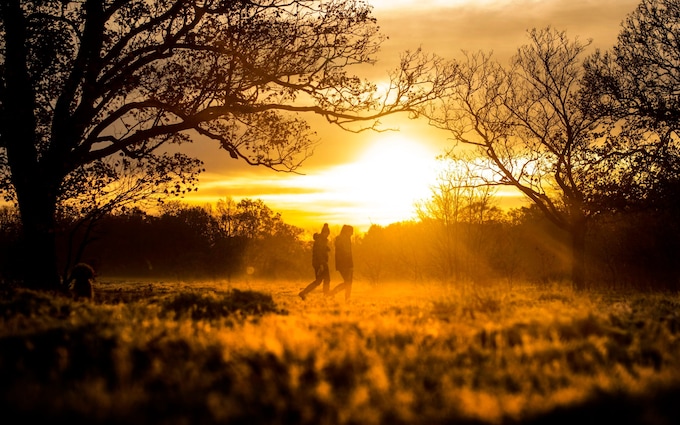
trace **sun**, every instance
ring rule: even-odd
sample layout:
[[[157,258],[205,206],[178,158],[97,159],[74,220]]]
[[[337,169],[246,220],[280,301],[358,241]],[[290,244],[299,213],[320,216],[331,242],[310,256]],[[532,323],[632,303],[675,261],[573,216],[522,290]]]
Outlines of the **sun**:
[[[334,170],[334,182],[330,190],[343,195],[355,206],[353,213],[357,221],[383,225],[415,218],[415,203],[427,197],[436,178],[437,168],[436,153],[425,144],[399,135],[384,135],[374,140],[358,157],[356,161]]]
[[[328,222],[332,226],[353,225],[357,232],[365,232],[373,225],[387,225],[416,218],[416,203],[431,196],[431,187],[435,184],[440,162],[436,158],[438,152],[428,144],[429,139],[422,140],[394,133],[382,133],[366,142],[364,149],[359,150],[353,161],[316,170],[312,172],[259,180],[257,185],[247,178],[219,179],[210,189],[233,193],[249,189],[245,197],[259,198],[276,211],[282,213],[287,221],[308,230],[320,228],[321,223]]]
[[[377,140],[363,152],[355,163],[363,177],[361,180],[363,191],[366,195],[377,196],[382,200],[397,200],[415,194],[423,196],[422,190],[432,183],[430,176],[435,159],[435,155],[424,145],[403,137],[395,136],[387,136]]]

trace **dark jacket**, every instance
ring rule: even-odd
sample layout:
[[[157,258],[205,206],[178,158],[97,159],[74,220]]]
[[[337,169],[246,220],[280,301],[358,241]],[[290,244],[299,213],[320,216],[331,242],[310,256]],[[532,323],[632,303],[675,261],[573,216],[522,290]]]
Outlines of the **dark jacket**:
[[[329,250],[327,237],[320,234],[316,233],[312,236],[314,237],[314,241],[312,249],[312,266],[316,268],[321,265],[327,265],[329,260]]]
[[[335,265],[337,271],[345,270],[353,268],[353,262],[351,242],[351,238],[353,231],[353,227],[348,225],[344,225],[341,230],[340,234],[335,238]]]

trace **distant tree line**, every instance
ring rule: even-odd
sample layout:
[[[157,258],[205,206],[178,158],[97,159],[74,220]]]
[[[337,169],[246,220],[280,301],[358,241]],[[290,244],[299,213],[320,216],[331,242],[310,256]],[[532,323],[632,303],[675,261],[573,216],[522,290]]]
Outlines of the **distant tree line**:
[[[57,237],[62,255],[61,262],[66,265],[68,252],[80,251],[83,260],[94,264],[99,274],[112,277],[202,279],[278,279],[297,282],[312,278],[311,244],[303,229],[288,224],[260,200],[244,199],[237,203],[228,198],[214,205],[194,206],[178,202],[168,203],[155,214],[134,208],[107,214],[91,225],[89,241],[85,247],[69,247],[73,229],[82,229],[75,220],[63,219]],[[492,282],[548,284],[570,280],[569,235],[550,221],[535,205],[504,211],[494,206],[494,195],[482,203],[475,195],[463,197],[447,212],[457,209],[459,213],[443,215],[443,203],[435,204],[441,185],[433,188],[433,195],[421,205],[419,219],[383,226],[373,225],[367,232],[354,237],[355,273],[359,282],[374,285],[390,282],[441,282],[453,285],[464,283],[482,285]],[[586,261],[589,288],[628,288],[666,290],[680,290],[680,273],[676,265],[680,259],[680,230],[673,219],[680,210],[680,205],[674,202],[662,206],[599,215],[589,228]],[[0,208],[0,276],[6,283],[21,272],[16,269],[21,222],[14,208]]]
[[[546,218],[538,208],[534,205],[505,212],[496,211],[493,216],[481,223],[465,220],[447,225],[434,219],[395,223],[385,227],[373,226],[355,243],[355,261],[358,276],[374,284],[393,281],[427,282],[434,280],[456,285],[463,283],[482,285],[494,282],[546,284],[571,282],[570,239],[568,234]],[[592,290],[605,289],[636,289],[677,291],[680,287],[680,271],[677,266],[680,262],[680,229],[672,216],[680,211],[676,210],[641,210],[627,213],[603,214],[592,220],[587,233],[586,255],[587,287]]]
[[[56,238],[59,244],[60,262],[64,266],[79,261],[92,263],[100,275],[127,277],[211,278],[227,278],[249,274],[262,278],[299,278],[304,268],[301,263],[309,249],[301,239],[302,229],[284,223],[279,214],[272,211],[260,200],[244,199],[237,203],[229,199],[207,206],[193,206],[176,201],[164,204],[157,213],[153,214],[136,207],[116,211],[102,216],[84,226],[81,221],[71,217],[62,217]],[[4,208],[0,216],[2,232],[0,246],[2,260],[0,275],[8,280],[21,275],[16,256],[20,254],[20,222],[14,209]],[[83,246],[72,241],[85,241]]]

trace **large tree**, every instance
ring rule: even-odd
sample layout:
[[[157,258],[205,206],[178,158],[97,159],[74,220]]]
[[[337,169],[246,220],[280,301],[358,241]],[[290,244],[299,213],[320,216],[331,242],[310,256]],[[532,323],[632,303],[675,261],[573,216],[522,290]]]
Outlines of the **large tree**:
[[[618,208],[646,208],[677,203],[677,193],[680,188],[680,141],[677,134],[680,129],[680,3],[676,0],[642,0],[636,9],[625,18],[615,46],[607,51],[597,51],[585,61],[587,102],[588,110],[608,118],[601,122],[603,157],[609,164],[608,168],[621,176],[618,186],[603,186],[599,194],[602,202]]]
[[[598,166],[594,160],[592,148],[596,143],[591,130],[598,118],[584,113],[580,100],[582,96],[583,54],[589,43],[569,39],[565,32],[549,28],[528,31],[530,42],[519,49],[506,68],[486,53],[467,54],[457,64],[459,81],[434,109],[429,112],[432,125],[449,130],[461,149],[472,149],[479,158],[477,175],[489,184],[509,185],[515,187],[543,212],[552,222],[567,232],[571,239],[573,286],[579,290],[585,288],[585,238],[588,218],[594,213],[588,202],[592,177]]]
[[[111,158],[139,161],[163,175],[177,173],[178,193],[190,186],[200,164],[176,153],[182,144],[203,140],[216,140],[229,156],[251,164],[292,171],[310,154],[316,138],[307,123],[295,113],[316,113],[341,126],[360,120],[367,123],[385,114],[405,110],[438,95],[427,75],[434,64],[417,53],[403,55],[400,69],[391,75],[392,84],[382,98],[376,94],[376,86],[347,72],[350,66],[372,63],[383,39],[368,4],[354,0],[10,0],[0,2],[0,162],[4,193],[18,202],[26,242],[31,254],[26,280],[29,286],[48,288],[58,285],[54,238],[55,211],[69,189],[98,176],[103,166],[109,179],[122,169]]]

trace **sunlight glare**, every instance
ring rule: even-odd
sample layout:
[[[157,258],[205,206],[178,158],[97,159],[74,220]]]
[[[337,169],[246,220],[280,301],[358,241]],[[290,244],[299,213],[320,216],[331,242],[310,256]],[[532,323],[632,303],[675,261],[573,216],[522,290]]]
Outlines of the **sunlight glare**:
[[[355,205],[352,215],[360,222],[370,221],[370,223],[384,225],[395,222],[407,220],[415,217],[415,202],[429,196],[430,186],[435,182],[437,165],[436,153],[421,143],[396,135],[384,135],[369,146],[354,163],[334,168],[327,176],[329,180],[329,191],[343,197]]]
[[[365,231],[373,224],[385,226],[397,222],[410,220],[416,218],[416,202],[428,198],[442,164],[436,159],[438,152],[424,142],[391,132],[380,134],[361,151],[352,162],[310,172],[300,175],[274,176],[255,180],[247,175],[226,180],[217,175],[213,182],[203,182],[201,196],[193,195],[193,199],[208,202],[211,196],[227,193],[237,201],[244,198],[255,198],[263,200],[269,207],[282,214],[287,222],[304,228],[315,227],[324,222],[338,225],[351,223],[359,233]]]

